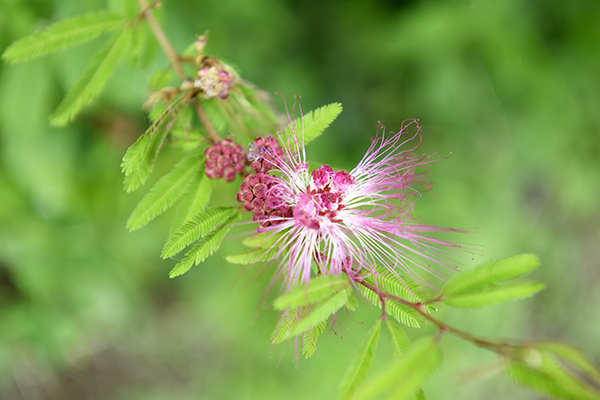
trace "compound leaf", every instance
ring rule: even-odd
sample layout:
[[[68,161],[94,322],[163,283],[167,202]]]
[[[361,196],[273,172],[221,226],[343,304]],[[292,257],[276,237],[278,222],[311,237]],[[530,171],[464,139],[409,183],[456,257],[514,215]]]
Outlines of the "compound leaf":
[[[204,167],[198,170],[192,182],[190,182],[190,190],[187,192],[179,205],[170,230],[169,237],[173,234],[187,222],[188,222],[195,216],[204,210],[208,206],[214,185],[214,180],[207,177],[204,173]]]
[[[179,228],[167,241],[162,251],[161,258],[167,258],[173,256],[198,239],[206,235],[217,227],[223,224],[228,220],[239,215],[239,211],[234,207],[211,207],[200,213]]]
[[[132,28],[124,28],[119,34],[94,56],[82,76],[68,92],[52,116],[50,123],[54,126],[63,126],[72,121],[82,108],[89,104],[99,95],[119,61],[126,55],[131,43],[132,35]]]
[[[430,337],[426,337],[416,341],[402,357],[393,362],[381,371],[365,384],[364,388],[353,399],[360,400],[380,398],[381,394],[391,392],[390,396],[385,398],[399,400],[406,399],[410,399],[419,394],[420,389],[432,372],[438,367],[441,362],[441,354],[434,339]]]
[[[288,333],[288,337],[295,336],[300,334],[314,327],[321,322],[325,321],[347,303],[348,299],[348,294],[347,290],[341,290],[312,307],[307,314],[295,322]]]
[[[384,292],[401,298],[411,302],[422,302],[423,298],[421,290],[414,280],[406,277],[397,277],[384,267],[378,266],[375,273],[365,278],[367,282],[375,286]]]
[[[34,59],[74,46],[85,43],[94,39],[105,32],[116,30],[123,26],[125,21],[114,14],[106,11],[102,11],[87,14],[59,21],[52,24],[46,28],[16,41],[7,48],[2,55],[2,59],[8,63],[16,63]]]
[[[286,309],[280,313],[279,319],[273,332],[271,338],[273,344],[279,344],[289,338],[288,334],[293,324],[296,319],[298,313],[298,309]]]
[[[281,234],[275,233],[271,231],[257,233],[244,239],[242,242],[243,245],[247,247],[258,248],[267,249],[265,248],[270,248],[281,238]]]
[[[298,307],[304,305],[308,305],[325,299],[344,288],[349,286],[349,278],[345,275],[322,275],[312,279],[307,284],[303,284],[280,296],[274,302],[274,309],[281,310],[291,307]]]
[[[351,398],[358,389],[360,388],[372,366],[374,358],[374,353],[377,347],[381,330],[381,319],[379,319],[369,332],[365,341],[356,356],[348,367],[340,384],[338,395],[338,399],[343,400]]]
[[[338,115],[342,112],[343,108],[341,103],[332,103],[307,113],[302,117],[297,118],[293,121],[292,125],[285,128],[284,132],[284,136],[287,136],[287,139],[294,141],[297,139],[307,144],[321,135],[324,130],[336,119]]]
[[[494,287],[481,292],[464,294],[453,296],[446,300],[445,303],[453,307],[460,308],[475,308],[495,305],[517,300],[528,298],[545,288],[545,284],[532,281],[521,281],[507,284]]]
[[[210,232],[200,241],[191,248],[186,254],[185,258],[172,269],[169,274],[169,278],[173,278],[179,276],[188,271],[193,265],[197,265],[205,260],[209,256],[216,252],[219,248],[223,240],[231,228],[231,224],[235,222],[239,216],[237,213],[227,220],[223,222],[222,226]]]
[[[578,371],[579,376],[583,377],[590,382],[594,382],[596,386],[600,388],[600,369],[596,363],[576,349],[566,344],[553,342],[544,342],[536,344],[536,348],[542,351],[545,351],[560,359],[561,363],[569,365],[569,368],[574,371]]]
[[[246,265],[254,264],[259,262],[263,262],[272,260],[277,257],[281,250],[277,247],[275,247],[271,249],[263,249],[261,248],[238,254],[234,255],[230,255],[226,257],[227,261],[233,264]]]
[[[480,291],[490,285],[515,279],[526,276],[540,266],[540,260],[536,255],[530,254],[524,254],[489,262],[471,270],[455,275],[447,281],[443,288],[443,292],[448,295],[453,295],[469,293]]]
[[[405,331],[399,326],[395,323],[386,318],[386,324],[391,337],[393,347],[394,347],[396,359],[406,352],[409,346],[409,340],[407,335]]]
[[[306,358],[310,358],[315,352],[317,348],[316,346],[318,338],[323,331],[324,331],[327,326],[327,321],[323,321],[311,329],[304,333],[303,338],[303,346],[302,350]]]
[[[175,204],[183,195],[187,186],[197,172],[201,165],[197,157],[190,156],[185,158],[175,165],[173,169],[158,181],[136,207],[127,221],[127,228],[131,231],[138,229],[146,224]]]
[[[407,306],[388,299],[385,303],[385,309],[386,313],[405,325],[415,328],[420,328],[421,324],[423,321],[421,316],[413,309]],[[382,306],[380,298],[376,293],[361,285],[357,287],[366,300],[380,308]]]

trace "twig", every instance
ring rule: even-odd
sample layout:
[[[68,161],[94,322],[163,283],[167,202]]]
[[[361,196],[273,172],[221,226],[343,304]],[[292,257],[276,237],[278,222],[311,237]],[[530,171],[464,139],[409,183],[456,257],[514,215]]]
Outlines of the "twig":
[[[151,12],[151,8],[160,4],[159,2],[155,1],[149,7],[146,0],[138,0],[138,4],[140,8],[140,14],[148,23],[159,44],[169,59],[180,80],[182,81],[186,78],[185,73],[182,67],[180,57],[174,49],[157,20]],[[212,142],[217,142],[221,140],[221,138],[208,118],[202,107],[197,99],[193,99],[194,107],[202,123],[206,129],[209,137]]]
[[[450,326],[432,317],[426,310],[426,303],[414,303],[382,291],[359,277],[353,277],[354,281],[364,286],[368,289],[378,294],[382,300],[387,299],[400,303],[411,308],[420,314],[424,318],[436,326],[443,333],[449,333],[473,343],[478,346],[503,354],[509,349],[519,347],[505,342],[492,341],[479,338],[470,334]]]

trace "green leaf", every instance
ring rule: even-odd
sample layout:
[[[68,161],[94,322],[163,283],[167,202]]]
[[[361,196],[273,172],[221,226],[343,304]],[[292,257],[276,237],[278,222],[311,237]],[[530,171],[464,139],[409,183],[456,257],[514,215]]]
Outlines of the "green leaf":
[[[235,215],[224,221],[222,226],[217,229],[210,232],[187,252],[185,258],[173,268],[169,274],[169,278],[173,278],[179,276],[188,271],[193,265],[197,265],[216,252],[227,234],[231,228],[231,224],[235,222],[240,215],[236,213]]]
[[[280,249],[277,247],[267,250],[262,248],[253,250],[243,253],[234,255],[230,255],[226,257],[227,261],[233,264],[246,265],[254,264],[260,262],[270,261],[277,257],[280,253]]]
[[[205,135],[204,135],[198,130],[189,128],[185,129],[178,127],[174,127],[170,131],[172,142],[172,146],[183,150],[187,152],[195,150],[201,147],[205,149],[206,141]]]
[[[130,53],[131,61],[133,67],[143,69],[149,66],[153,60],[158,48],[157,43],[148,24],[138,24],[133,29],[133,36],[131,49]]]
[[[600,399],[600,387],[598,383],[598,367],[588,360],[577,351],[567,346],[551,343],[541,343],[516,350],[512,355],[514,361],[506,371],[509,377],[516,383],[529,388],[541,394],[563,399],[584,400]]]
[[[242,242],[243,245],[247,247],[258,248],[267,249],[265,248],[270,248],[277,243],[277,241],[281,238],[281,234],[272,232],[272,231],[257,233],[244,239]]]
[[[397,400],[410,399],[419,394],[420,389],[432,372],[438,367],[441,362],[441,354],[434,339],[430,337],[426,337],[415,342],[403,356],[386,367],[366,383],[363,389],[352,399],[361,400],[379,398],[384,393],[392,394],[387,398]]]
[[[288,339],[290,330],[296,320],[298,313],[298,309],[286,309],[280,313],[279,319],[273,332],[271,338],[273,344],[279,344]]]
[[[151,133],[152,127],[150,127],[128,148],[123,157],[121,164],[121,169],[123,173],[127,176],[139,168],[141,163],[144,158],[147,149],[149,145],[152,138],[152,134]]]
[[[172,256],[178,253],[190,244],[197,240],[197,239],[206,235],[217,227],[221,225],[226,221],[235,216],[237,218],[239,211],[234,207],[212,207],[198,214],[179,229],[168,239],[163,249],[161,256],[164,259]]]
[[[493,284],[508,281],[522,277],[527,275],[540,266],[540,260],[536,255],[530,254],[524,254],[496,261],[492,261],[471,270],[455,275],[445,283],[443,290],[444,294],[453,295],[477,292],[486,287]]]
[[[305,145],[320,136],[325,129],[333,122],[342,111],[342,103],[333,103],[309,112],[303,116],[295,119],[291,126],[286,127],[284,131],[284,138],[287,134],[289,140],[295,140],[294,131],[299,141],[303,140]]]
[[[506,372],[510,379],[515,383],[533,390],[543,395],[561,399],[578,400],[596,400],[600,399],[600,392],[597,387],[592,386],[587,382],[569,370],[564,368],[556,359],[544,352],[538,352],[535,363],[524,361],[517,361],[507,368]]]
[[[393,322],[386,318],[386,325],[387,325],[395,352],[395,357],[397,358],[407,351],[409,344],[409,340],[407,335],[403,329],[399,326]]]
[[[544,342],[536,344],[536,348],[542,351],[545,351],[560,359],[562,364],[568,365],[569,370],[576,371],[578,376],[582,377],[587,381],[594,382],[596,386],[600,388],[600,369],[596,363],[576,349],[566,344],[553,342]]]
[[[130,28],[125,28],[118,34],[101,50],[95,55],[79,80],[68,92],[65,97],[51,117],[50,125],[57,126],[63,126],[72,121],[82,108],[89,104],[99,95],[119,61],[126,55],[131,43],[132,31]]]
[[[385,303],[385,309],[386,313],[405,325],[415,328],[420,328],[421,324],[424,322],[421,316],[413,309],[407,306],[388,299]],[[379,297],[376,293],[359,284],[358,289],[367,300],[381,309],[381,301]]]
[[[422,290],[415,281],[408,277],[404,276],[400,276],[401,281],[388,270],[386,268],[378,266],[375,273],[364,278],[369,283],[375,286],[384,292],[401,298],[411,302],[423,302]]]
[[[200,168],[194,178],[194,179],[190,184],[190,189],[185,195],[177,209],[169,234],[170,237],[187,222],[188,222],[195,216],[204,210],[208,206],[214,185],[214,180],[207,177],[204,172],[204,168]]]
[[[277,298],[274,302],[274,309],[281,310],[291,307],[297,307],[314,303],[327,298],[344,288],[349,286],[349,278],[345,275],[322,275],[312,279],[306,284],[302,284]]]
[[[310,358],[316,351],[317,348],[316,345],[318,338],[323,331],[324,331],[327,326],[327,321],[323,321],[311,329],[304,333],[303,338],[303,347],[302,351],[306,358]]]
[[[545,288],[545,284],[532,281],[521,281],[497,286],[482,292],[477,293],[456,295],[446,300],[445,303],[453,307],[460,308],[475,308],[495,305],[517,300],[528,298],[532,296]]]
[[[151,90],[156,91],[160,90],[167,86],[173,79],[174,73],[173,69],[169,67],[169,68],[160,69],[152,73],[148,79],[148,84]]]
[[[6,49],[2,55],[2,59],[8,63],[16,63],[34,59],[74,46],[85,43],[94,39],[103,33],[119,29],[126,22],[113,13],[101,11],[58,21],[44,29],[14,42]]]
[[[127,222],[127,228],[131,231],[138,229],[146,224],[168,209],[182,197],[188,184],[201,166],[201,162],[197,156],[190,156],[185,158],[175,165],[173,169],[159,180],[137,206],[132,213]]]
[[[312,307],[309,313],[295,322],[288,333],[288,337],[295,336],[300,334],[314,327],[321,322],[325,321],[347,303],[348,299],[348,292],[345,290],[341,290],[330,297],[317,304],[316,306]]]
[[[121,163],[122,170],[125,174],[124,187],[128,193],[137,189],[144,184],[153,168],[157,156],[160,148],[168,132],[162,129],[158,130],[153,124],[126,152]]]
[[[379,319],[368,333],[366,341],[363,344],[358,353],[347,369],[340,384],[338,395],[338,399],[342,400],[349,399],[353,396],[356,391],[360,388],[372,366],[374,358],[374,353],[377,347],[381,330],[381,320]]]
[[[228,107],[224,105],[221,99],[215,98],[211,98],[209,99],[202,99],[201,102],[205,112],[208,118],[212,123],[214,128],[219,132],[228,131],[229,126],[230,122],[240,119],[242,112],[235,113],[235,111],[229,115],[226,115],[224,111],[228,109]],[[237,132],[237,129],[233,130]]]
[[[359,306],[358,301],[354,293],[352,286],[347,287],[349,298],[346,307],[348,310],[355,311],[357,310]]]

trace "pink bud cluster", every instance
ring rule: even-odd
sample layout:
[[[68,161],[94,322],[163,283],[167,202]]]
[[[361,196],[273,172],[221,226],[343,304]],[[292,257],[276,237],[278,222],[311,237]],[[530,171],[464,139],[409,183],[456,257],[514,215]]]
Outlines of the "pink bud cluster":
[[[242,148],[239,144],[235,143],[230,139],[225,139],[206,148],[204,154],[206,158],[205,165],[205,173],[209,178],[216,179],[224,178],[225,182],[230,182],[234,180],[237,173],[243,174],[245,166],[245,161],[241,154]]]
[[[246,157],[250,165],[250,169],[255,172],[267,172],[277,166],[277,163],[276,159],[281,159],[284,153],[283,148],[278,143],[276,139],[271,136],[265,137],[267,138],[257,137],[249,146],[249,151]]]
[[[220,65],[214,65],[212,66],[204,66],[199,69],[197,74],[198,76],[193,83],[194,88],[202,90],[206,99],[217,97],[223,100],[227,98],[229,94],[229,90],[234,86],[234,77]]]
[[[272,195],[271,192],[275,185],[275,181],[273,177],[263,172],[258,172],[246,175],[240,187],[240,191],[237,194],[237,201],[243,204],[245,210],[253,213],[253,221],[259,221],[262,228],[279,224],[285,218],[290,218],[293,214],[292,209],[286,205],[282,204],[278,197]]]

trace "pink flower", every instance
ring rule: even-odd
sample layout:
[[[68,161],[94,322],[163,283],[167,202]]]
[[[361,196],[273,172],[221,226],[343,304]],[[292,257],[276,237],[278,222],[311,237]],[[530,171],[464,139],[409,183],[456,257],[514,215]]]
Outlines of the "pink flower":
[[[334,170],[328,165],[320,166],[310,174],[303,142],[295,132],[279,140],[285,144],[285,154],[270,153],[262,161],[272,163],[267,174],[271,177],[268,188],[264,194],[264,203],[270,204],[270,212],[254,218],[260,223],[259,232],[270,232],[279,239],[274,247],[280,248],[276,277],[283,277],[288,289],[309,280],[316,271],[322,274],[347,274],[352,277],[360,273],[374,273],[376,264],[384,266],[398,277],[400,272],[421,284],[434,287],[421,275],[425,272],[438,278],[444,277],[431,266],[451,267],[457,263],[452,257],[461,249],[461,245],[429,237],[425,233],[454,231],[458,230],[414,223],[410,218],[415,201],[422,196],[415,186],[431,188],[427,166],[440,158],[424,155],[418,157],[414,153],[421,141],[421,128],[416,120],[404,121],[398,133],[386,133],[384,125],[379,125],[377,133],[364,157],[352,171]],[[416,132],[408,133],[412,127]]]

